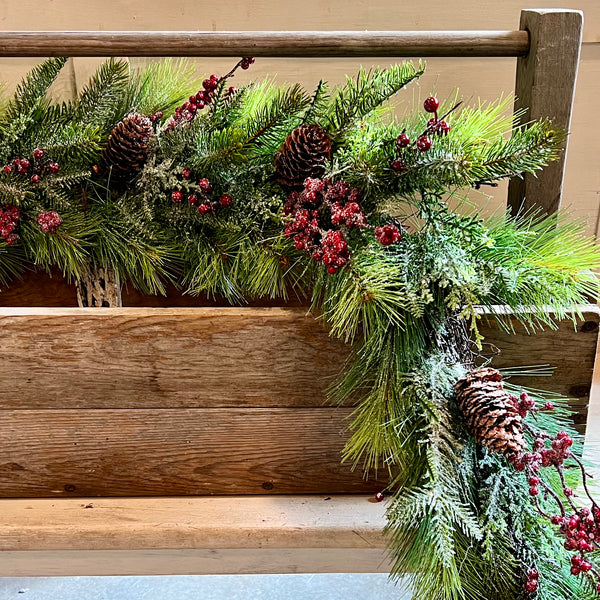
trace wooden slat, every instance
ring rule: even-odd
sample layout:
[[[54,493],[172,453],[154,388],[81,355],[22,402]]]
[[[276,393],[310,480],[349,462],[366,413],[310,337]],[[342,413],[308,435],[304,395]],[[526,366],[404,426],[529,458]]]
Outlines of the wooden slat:
[[[0,497],[204,495],[210,494],[373,493],[386,485],[383,481],[364,481],[360,468],[352,471],[349,464],[340,465],[341,454],[346,438],[347,418],[351,409],[321,408],[297,409],[218,409],[88,410],[0,411]]]
[[[0,389],[0,408],[104,408],[290,406],[323,406],[327,387],[340,371],[348,351],[347,345],[332,339],[305,309],[259,308],[153,309],[1,308],[0,329],[3,333],[0,368],[3,385]]]
[[[0,576],[170,574],[229,573],[345,572],[385,572],[389,567],[384,555],[385,542],[383,536],[385,503],[374,503],[371,496],[299,496],[255,497],[100,499],[0,500]]]
[[[76,57],[113,56],[234,56],[315,57],[432,56],[524,56],[529,49],[529,38],[525,31],[278,31],[224,31],[220,32],[182,31],[6,31],[0,33],[0,56],[11,57],[65,56]]]
[[[583,30],[583,12],[574,10],[546,9],[533,9],[521,11],[521,29],[528,31],[532,40],[529,54],[518,59],[517,64],[515,111],[522,110],[517,125],[540,119],[551,119],[556,127],[568,132],[570,128],[571,117]],[[560,208],[566,158],[566,141],[565,148],[560,157],[544,169],[541,173],[511,180],[509,188],[508,204],[514,214],[534,208],[539,208],[548,213],[556,212]]]
[[[198,575],[239,574],[347,573],[389,573],[392,568],[384,548],[283,548],[227,549],[150,550],[104,550],[0,551],[0,577],[115,576]]]
[[[571,406],[577,413],[574,417],[578,430],[584,434],[587,417],[591,386],[598,343],[600,312],[597,306],[582,307],[582,318],[575,323],[568,319],[561,322],[556,330],[547,329],[530,334],[525,327],[513,319],[512,326],[514,333],[509,333],[500,328],[495,320],[487,319],[480,329],[485,338],[484,354],[494,356],[493,363],[497,368],[536,365],[548,365],[554,367],[553,377],[514,377],[510,380],[518,384],[562,394],[571,398]]]
[[[380,548],[385,545],[381,537],[386,503],[372,502],[372,497],[364,495],[308,496],[191,498],[138,498],[32,499],[0,500],[0,549],[4,551],[37,550],[89,550],[262,548]],[[91,502],[94,508],[85,508]]]

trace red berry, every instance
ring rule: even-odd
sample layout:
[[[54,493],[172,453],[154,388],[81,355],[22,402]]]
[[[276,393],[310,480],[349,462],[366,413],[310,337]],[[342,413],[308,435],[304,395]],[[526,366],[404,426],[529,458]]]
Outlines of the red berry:
[[[399,134],[396,140],[396,144],[397,148],[404,148],[410,145],[410,138],[407,134],[403,132],[403,133]]]
[[[425,111],[432,113],[435,113],[438,109],[440,105],[440,104],[437,98],[432,96],[433,97],[428,97],[424,102],[423,106],[424,106]]]
[[[337,268],[334,266],[329,266],[328,269],[328,273],[331,275],[335,274],[337,272]]]
[[[63,221],[62,219],[56,211],[49,211],[40,214],[37,219],[38,224],[44,233],[55,234]]]
[[[238,91],[236,87],[234,86],[230,86],[228,89],[228,94],[231,96],[235,95],[237,92]]]
[[[418,149],[419,150],[423,152],[427,151],[431,148],[432,144],[432,139],[426,136],[421,136],[421,137],[417,139],[416,145]]]
[[[3,168],[4,172],[8,173],[12,172],[13,168],[11,165],[5,165]]]
[[[196,194],[190,194],[188,197],[188,202],[193,205],[197,203],[198,202],[198,198]]]
[[[530,593],[537,591],[539,584],[537,580],[528,580],[525,585],[525,590]]]
[[[210,210],[210,206],[207,204],[200,204],[198,207],[198,212],[203,215],[209,212]]]
[[[19,158],[14,158],[12,162],[15,166],[17,166],[21,164],[21,159]]]
[[[210,182],[207,178],[202,178],[198,183],[199,186],[202,191],[206,193],[210,193],[211,192],[213,188]]]
[[[401,173],[406,172],[407,168],[407,164],[405,160],[401,158],[395,158],[397,159],[393,159],[390,163],[390,167],[396,172]]]
[[[438,135],[442,136],[446,135],[450,132],[451,128],[451,126],[445,121],[443,120],[438,123],[437,127],[437,131]]]
[[[35,184],[39,183],[40,182],[40,178],[39,175],[35,174],[31,177],[31,182]]]
[[[540,479],[538,477],[534,476],[533,476],[528,479],[529,486],[535,486],[539,484],[540,483]]]
[[[580,555],[574,555],[571,559],[572,566],[579,567],[581,566],[584,561],[583,557]]]
[[[577,576],[580,574],[580,568],[574,566],[570,568],[572,569],[570,570],[572,575]]]
[[[188,168],[184,168],[181,174],[182,178],[187,179],[189,179],[191,175],[191,170]]]
[[[181,202],[183,198],[183,194],[181,191],[177,190],[174,190],[171,195],[173,202],[178,203],[180,203]]]
[[[536,569],[530,569],[528,573],[528,577],[531,579],[539,579],[540,575],[538,570]]]
[[[240,66],[243,70],[247,70],[250,66],[250,63],[248,59],[245,58],[240,61]]]
[[[553,403],[549,402],[547,402],[546,404],[545,402],[544,408],[545,410],[550,411],[554,410],[554,406]]]
[[[60,172],[61,168],[59,164],[55,162],[52,162],[48,165],[48,169],[51,173],[56,174]]]
[[[220,201],[221,206],[226,207],[227,207],[231,206],[232,202],[233,201],[231,196],[227,194],[223,194],[220,198],[219,203]]]
[[[529,492],[530,496],[534,497],[538,495],[539,494],[539,490],[537,487],[533,486],[531,488],[530,486]]]
[[[568,497],[572,496],[574,492],[573,491],[571,488],[564,488],[564,494]]]
[[[33,154],[34,158],[38,160],[44,157],[45,153],[43,149],[41,148],[36,148],[35,150],[34,148]]]
[[[384,494],[381,492],[377,492],[374,497],[375,501],[380,502],[384,500]]]

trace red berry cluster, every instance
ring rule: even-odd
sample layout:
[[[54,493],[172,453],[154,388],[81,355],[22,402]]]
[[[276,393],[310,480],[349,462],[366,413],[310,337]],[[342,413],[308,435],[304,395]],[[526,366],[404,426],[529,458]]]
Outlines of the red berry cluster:
[[[401,239],[401,233],[394,225],[387,225],[375,227],[374,231],[375,237],[381,245],[386,246],[393,244],[397,242]]]
[[[306,178],[303,192],[292,192],[288,197],[283,213],[290,218],[284,232],[287,237],[293,238],[296,249],[310,254],[313,260],[326,266],[329,274],[334,274],[351,260],[347,239],[348,230],[353,228],[360,229],[371,228],[360,205],[360,191],[356,188],[352,188],[343,180],[335,182],[329,179]],[[400,233],[394,225],[387,225],[377,229],[381,230],[376,236],[381,243],[387,242],[392,243],[400,239]]]
[[[510,459],[517,471],[525,472],[531,496],[539,513],[553,524],[559,527],[558,533],[565,538],[564,546],[566,550],[576,552],[571,558],[571,573],[575,576],[582,574],[591,573],[596,579],[597,590],[600,595],[600,574],[585,555],[600,548],[600,508],[590,494],[587,484],[588,475],[581,461],[572,451],[573,439],[566,431],[560,431],[554,436],[542,431],[537,430],[524,423],[525,428],[533,438],[533,447],[531,451],[515,455]],[[574,501],[575,494],[567,484],[564,475],[565,468],[571,468],[572,464],[566,464],[569,460],[575,462],[581,471],[583,487],[592,504],[592,508],[578,508]],[[540,408],[536,407],[535,401],[523,392],[520,397],[510,396],[520,416],[524,417],[531,413],[555,410],[552,402],[547,402]],[[544,481],[542,469],[551,468],[557,472],[561,481],[564,500]],[[558,506],[560,514],[548,515],[537,500],[542,491],[546,499],[552,498]],[[530,594],[537,592],[539,585],[539,575],[535,569],[530,571],[524,589]]]
[[[44,233],[54,234],[57,233],[58,229],[63,222],[63,220],[56,211],[48,211],[40,214],[37,219],[38,224]]]
[[[211,182],[206,178],[201,178],[196,185],[187,184],[186,187],[192,191],[187,197],[188,203],[197,207],[198,212],[203,215],[211,212],[215,212],[217,208],[222,207],[224,208],[232,206],[233,200],[229,194],[222,194],[217,200],[212,196],[213,186]],[[180,190],[174,190],[171,194],[172,201],[176,203],[181,203],[184,198],[184,193]],[[188,181],[191,177],[192,173],[190,169],[186,168],[181,171],[181,178]]]
[[[527,573],[527,580],[525,584],[525,590],[529,593],[534,593],[538,590],[539,586],[539,579],[540,575],[538,569],[530,569]]]
[[[33,152],[33,160],[26,158],[14,158],[10,164],[4,165],[3,170],[6,174],[21,175],[29,175],[31,183],[38,184],[41,180],[41,176],[45,171],[56,175],[60,170],[60,165],[56,162],[50,160],[42,161],[45,156],[45,151],[41,148],[36,148]]]
[[[211,76],[203,81],[203,89],[198,91],[195,95],[189,97],[188,101],[176,109],[174,115],[166,126],[165,131],[170,131],[194,120],[198,112],[212,103],[215,97],[216,91],[221,81],[233,76],[237,68],[248,69],[256,60],[252,57],[247,57],[241,59],[227,75],[220,77],[216,74],[211,74]],[[225,95],[225,100],[230,100],[237,92],[237,88],[230,86]],[[150,118],[154,121],[156,121],[163,116],[161,111],[159,118],[157,113]]]
[[[5,205],[0,208],[0,237],[4,240],[6,244],[11,245],[18,241],[19,237],[15,232],[21,217],[20,209],[16,206],[10,205]]]
[[[429,113],[434,113],[434,117],[428,120],[426,129],[421,135],[417,137],[413,145],[408,134],[404,131],[397,136],[395,143],[395,147],[397,156],[390,161],[390,168],[396,172],[403,173],[408,170],[408,163],[405,157],[406,151],[413,151],[426,152],[430,150],[433,145],[432,135],[437,135],[441,136],[446,135],[450,132],[451,127],[444,118],[438,119],[438,111],[440,104],[438,99],[434,97],[428,97],[423,104],[425,111]]]

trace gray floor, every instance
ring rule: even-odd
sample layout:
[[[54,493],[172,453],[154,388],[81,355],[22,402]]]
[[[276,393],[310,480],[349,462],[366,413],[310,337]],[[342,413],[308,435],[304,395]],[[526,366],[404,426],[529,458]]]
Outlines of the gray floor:
[[[399,586],[393,586],[385,574],[309,574],[303,575],[182,576],[156,577],[76,577],[54,578],[0,578],[0,600],[202,600],[407,600],[410,596]]]

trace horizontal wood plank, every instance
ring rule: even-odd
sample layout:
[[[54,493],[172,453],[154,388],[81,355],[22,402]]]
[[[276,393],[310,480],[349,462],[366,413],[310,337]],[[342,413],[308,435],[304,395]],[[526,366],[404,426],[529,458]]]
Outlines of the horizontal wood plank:
[[[382,548],[285,548],[228,549],[147,550],[100,550],[2,551],[0,555],[0,577],[115,576],[200,575],[229,574],[282,574],[305,573],[390,573],[391,565],[386,550]]]
[[[364,480],[360,469],[352,470],[349,464],[340,464],[350,409],[338,408],[306,408],[302,409],[249,409],[59,410],[30,411],[26,410],[0,411],[0,497],[127,496],[242,494],[340,493],[373,493],[385,487],[385,481]]]
[[[13,57],[67,56],[74,57],[115,56],[234,56],[312,57],[435,56],[523,56],[529,50],[529,37],[525,31],[226,31],[219,32],[186,31],[0,31],[0,56]]]
[[[566,319],[559,323],[556,330],[548,329],[532,332],[513,318],[511,324],[514,332],[509,332],[500,327],[494,319],[484,318],[481,331],[485,338],[483,355],[493,358],[493,365],[498,368],[508,368],[547,365],[554,369],[551,377],[529,376],[511,377],[511,381],[517,384],[561,394],[570,398],[570,405],[576,413],[574,417],[578,430],[584,434],[586,423],[596,356],[598,345],[600,314],[598,306],[582,307],[581,317],[576,320]]]
[[[159,498],[11,499],[0,499],[0,551],[57,550],[219,549],[290,548],[383,548],[385,544],[382,535],[386,502],[378,503],[367,495],[307,496],[277,496],[186,498],[163,497]]]
[[[102,408],[292,406],[322,406],[325,401],[325,390],[338,374],[349,349],[341,342],[334,340],[306,309],[267,308],[145,309],[115,309],[1,308],[0,327],[3,333],[0,368],[3,385],[0,389],[0,408]]]

